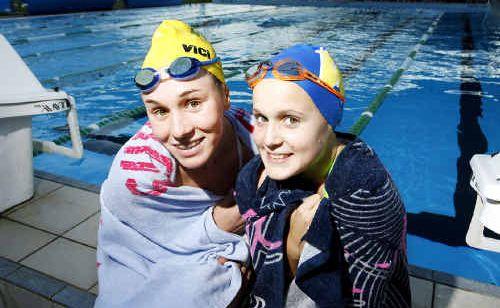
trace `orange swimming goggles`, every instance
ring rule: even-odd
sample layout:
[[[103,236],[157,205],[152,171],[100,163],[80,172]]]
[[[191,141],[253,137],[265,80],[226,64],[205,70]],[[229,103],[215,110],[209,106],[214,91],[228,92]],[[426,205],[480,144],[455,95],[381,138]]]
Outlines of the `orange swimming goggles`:
[[[271,61],[264,61],[249,68],[246,73],[246,80],[250,88],[253,89],[266,75],[269,70],[272,70],[273,76],[277,79],[287,81],[291,81],[308,80],[326,89],[333,94],[343,102],[345,102],[345,97],[337,90],[331,87],[317,76],[308,70],[304,68],[301,64],[294,60],[288,58],[280,60],[273,64]]]

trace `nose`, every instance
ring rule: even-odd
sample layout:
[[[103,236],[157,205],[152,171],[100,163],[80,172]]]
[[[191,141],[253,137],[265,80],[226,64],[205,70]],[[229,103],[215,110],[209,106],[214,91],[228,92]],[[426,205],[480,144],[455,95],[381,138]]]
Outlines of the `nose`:
[[[176,139],[180,140],[185,139],[191,137],[193,132],[194,132],[194,127],[191,122],[186,116],[181,113],[177,112],[173,112],[171,118],[170,126],[171,136]]]
[[[279,147],[281,144],[283,140],[281,136],[279,128],[274,125],[271,122],[266,128],[264,139],[264,143],[266,147],[272,150]]]

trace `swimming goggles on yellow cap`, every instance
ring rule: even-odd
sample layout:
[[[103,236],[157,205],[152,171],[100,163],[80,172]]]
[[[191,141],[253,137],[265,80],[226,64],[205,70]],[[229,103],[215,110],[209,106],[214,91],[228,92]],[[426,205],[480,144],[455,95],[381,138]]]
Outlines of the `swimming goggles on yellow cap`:
[[[206,61],[199,61],[198,59],[189,57],[179,57],[171,63],[169,67],[161,68],[158,72],[156,69],[148,67],[141,69],[136,75],[134,79],[136,86],[144,93],[150,92],[156,88],[161,81],[169,77],[178,80],[189,80],[195,78],[199,72],[201,67],[213,64],[220,61],[219,57]]]

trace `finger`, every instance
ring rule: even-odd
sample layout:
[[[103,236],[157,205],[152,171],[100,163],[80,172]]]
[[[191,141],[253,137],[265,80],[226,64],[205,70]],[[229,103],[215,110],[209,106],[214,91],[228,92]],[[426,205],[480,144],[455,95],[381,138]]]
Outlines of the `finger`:
[[[228,261],[229,261],[227,258],[223,257],[218,257],[217,259],[219,263],[219,264],[223,265]]]

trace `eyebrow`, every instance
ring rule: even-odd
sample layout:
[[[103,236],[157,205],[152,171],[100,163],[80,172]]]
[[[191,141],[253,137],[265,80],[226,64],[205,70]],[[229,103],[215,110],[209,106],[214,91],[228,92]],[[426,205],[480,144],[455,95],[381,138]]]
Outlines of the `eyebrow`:
[[[278,113],[279,116],[287,115],[292,114],[300,116],[304,116],[304,113],[303,113],[299,111],[290,109],[285,109],[287,110],[280,110]],[[253,108],[253,112],[259,114],[264,114],[257,108]]]
[[[196,92],[200,92],[202,90],[200,89],[190,89],[188,90],[187,90],[181,93],[179,96],[180,97],[188,96],[188,95]]]
[[[190,89],[188,90],[184,91],[178,95],[182,98],[189,95],[193,93],[199,92],[202,90],[200,89]],[[143,103],[156,105],[161,105],[161,103],[153,99],[146,99]]]
[[[280,115],[284,115],[293,114],[300,116],[304,116],[304,113],[296,110],[288,109],[287,110],[283,110],[279,112]]]
[[[160,103],[152,99],[147,99],[143,102],[146,104],[158,105],[162,105]]]

